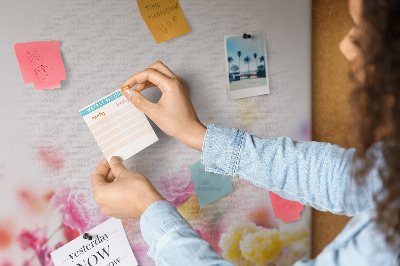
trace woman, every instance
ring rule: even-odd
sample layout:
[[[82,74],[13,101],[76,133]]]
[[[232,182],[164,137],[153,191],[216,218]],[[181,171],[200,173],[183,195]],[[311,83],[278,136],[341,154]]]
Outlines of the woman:
[[[150,118],[166,133],[192,148],[202,151],[202,162],[208,170],[232,176],[237,176],[274,192],[287,199],[297,201],[320,210],[352,216],[356,215],[332,243],[314,260],[301,260],[295,265],[397,265],[399,261],[400,239],[400,163],[400,22],[400,1],[392,0],[350,0],[349,9],[353,22],[353,27],[340,45],[341,51],[352,64],[351,78],[354,86],[351,100],[354,116],[354,133],[358,141],[356,149],[347,150],[327,143],[307,142],[295,142],[289,138],[265,139],[251,136],[243,131],[212,125],[205,127],[199,120],[192,105],[185,83],[159,61],[147,69],[130,77],[122,86],[124,95]],[[99,204],[103,213],[119,218],[140,218],[142,234],[150,247],[148,254],[160,265],[233,265],[214,252],[211,246],[201,239],[174,207],[164,200],[146,177],[126,169],[118,158],[113,157],[109,165],[105,159],[99,165],[92,178],[95,199]],[[163,97],[155,105],[139,93],[145,89],[154,86],[160,88]],[[136,85],[136,90],[129,89]],[[119,182],[112,182],[116,177]]]

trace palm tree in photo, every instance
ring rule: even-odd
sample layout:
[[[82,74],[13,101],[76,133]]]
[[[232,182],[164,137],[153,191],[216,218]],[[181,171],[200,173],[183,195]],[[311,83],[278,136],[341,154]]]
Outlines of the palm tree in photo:
[[[255,69],[256,73],[258,69],[257,58],[257,53],[253,53],[255,54],[253,55],[255,59],[256,69],[255,67],[256,71]]]
[[[250,77],[249,63],[251,62],[251,58],[248,56],[247,55],[244,59],[244,61],[247,65],[248,63],[248,77]]]
[[[241,51],[239,51],[237,52],[239,59],[239,77],[240,77],[240,58],[242,54]],[[239,78],[239,79],[240,79],[240,78]]]
[[[234,60],[231,56],[228,57],[229,69],[231,69],[231,62],[235,61]]]
[[[259,59],[261,64],[261,62],[264,62],[264,71],[266,71],[265,63],[265,59],[264,56],[261,56]]]
[[[230,69],[232,72],[237,72],[239,69],[239,67],[235,64],[233,64]]]

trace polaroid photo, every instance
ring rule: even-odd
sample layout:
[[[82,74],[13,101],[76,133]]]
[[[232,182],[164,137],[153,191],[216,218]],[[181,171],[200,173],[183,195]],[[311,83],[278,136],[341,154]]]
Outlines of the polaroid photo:
[[[268,94],[270,93],[268,75],[268,70],[265,33],[263,30],[258,32],[248,32],[244,34],[230,35],[224,35],[226,65],[228,77],[227,76],[228,86],[228,95],[229,99],[236,99]]]

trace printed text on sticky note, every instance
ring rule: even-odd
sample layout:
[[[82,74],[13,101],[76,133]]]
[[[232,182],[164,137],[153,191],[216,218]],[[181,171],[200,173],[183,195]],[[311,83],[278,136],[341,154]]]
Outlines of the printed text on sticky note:
[[[195,190],[198,200],[200,207],[201,208],[207,205],[225,195],[229,193],[233,190],[231,179],[229,176],[214,173],[205,171],[205,167],[201,164],[201,160],[189,166]]]
[[[56,41],[38,41],[40,42],[17,43],[14,47],[17,58],[23,79],[25,83],[33,83],[36,90],[60,88],[60,81],[66,79],[66,73],[60,51],[60,42]]]
[[[139,10],[147,26],[148,27],[157,43],[163,42],[190,32],[190,29],[186,21],[178,1],[176,0],[160,0],[156,1],[142,0],[137,0]]]
[[[81,235],[65,245],[51,253],[51,256],[55,266],[80,266],[121,265],[138,265],[137,261],[133,253],[120,219],[111,218],[87,232],[93,239],[86,239]]]
[[[118,90],[79,111],[92,133],[92,134],[99,145],[106,159],[109,161],[112,156],[117,156],[124,160],[128,158],[152,144],[158,140],[158,138],[155,133],[145,115],[138,109]]]
[[[280,218],[281,219],[286,223],[292,222],[296,220],[300,219],[300,213],[304,210],[304,206],[301,203],[294,201],[287,200],[281,197],[270,191],[271,192],[269,192],[274,212],[276,218]]]

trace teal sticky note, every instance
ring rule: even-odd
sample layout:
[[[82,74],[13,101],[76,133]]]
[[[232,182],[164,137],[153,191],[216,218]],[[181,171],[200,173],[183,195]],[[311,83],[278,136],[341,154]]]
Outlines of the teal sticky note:
[[[207,205],[225,195],[231,192],[233,188],[230,176],[223,175],[205,171],[205,167],[201,163],[201,161],[199,161],[189,166],[195,190],[198,200],[200,207],[201,208]]]

